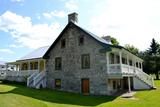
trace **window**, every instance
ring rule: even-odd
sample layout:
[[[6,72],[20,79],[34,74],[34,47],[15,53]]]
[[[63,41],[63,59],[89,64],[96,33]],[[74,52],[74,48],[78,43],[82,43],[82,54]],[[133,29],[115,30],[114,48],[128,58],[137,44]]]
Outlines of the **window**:
[[[79,38],[79,46],[83,45],[84,43],[84,38],[85,37],[81,36]]]
[[[138,69],[138,62],[136,62],[136,66]]]
[[[89,54],[84,54],[81,56],[81,60],[82,64],[80,65],[82,65],[82,69],[86,69],[90,68],[90,58]]]
[[[112,52],[110,55],[110,64],[114,64],[114,54]]]
[[[66,41],[67,40],[63,39],[61,41],[61,48],[65,48],[66,46]]]
[[[142,68],[140,61],[139,63],[139,68]]]
[[[127,60],[124,58],[122,58],[122,64],[127,64]]]
[[[55,70],[61,70],[62,64],[62,58],[61,57],[57,57],[56,59],[55,57]]]
[[[132,60],[129,60],[129,65],[132,66]]]
[[[120,62],[120,58],[117,54],[116,57],[116,61],[118,65]]]
[[[116,89],[116,81],[113,81],[113,89]]]
[[[61,87],[61,79],[55,79],[55,87],[56,89],[60,89]]]

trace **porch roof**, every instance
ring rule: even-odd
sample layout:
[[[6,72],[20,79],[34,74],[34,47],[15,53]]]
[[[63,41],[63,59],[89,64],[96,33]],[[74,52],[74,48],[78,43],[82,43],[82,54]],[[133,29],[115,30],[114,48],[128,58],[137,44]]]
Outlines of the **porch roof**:
[[[41,47],[37,49],[22,57],[18,60],[16,61],[21,61],[26,60],[35,59],[42,58],[46,52],[48,50],[49,46],[43,46],[45,47]]]

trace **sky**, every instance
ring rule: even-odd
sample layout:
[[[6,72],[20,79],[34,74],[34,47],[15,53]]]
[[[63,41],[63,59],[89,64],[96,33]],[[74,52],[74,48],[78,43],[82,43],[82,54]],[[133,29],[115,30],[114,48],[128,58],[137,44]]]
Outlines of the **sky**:
[[[0,61],[7,61],[11,62],[19,59],[28,53],[39,47],[46,46],[50,46],[68,23],[68,14],[74,12],[78,12],[78,25],[86,29],[100,37],[109,35],[116,38],[120,43],[123,47],[126,43],[127,44],[133,45],[143,51],[149,48],[152,38],[156,38],[156,41],[160,43],[160,0],[0,0]]]

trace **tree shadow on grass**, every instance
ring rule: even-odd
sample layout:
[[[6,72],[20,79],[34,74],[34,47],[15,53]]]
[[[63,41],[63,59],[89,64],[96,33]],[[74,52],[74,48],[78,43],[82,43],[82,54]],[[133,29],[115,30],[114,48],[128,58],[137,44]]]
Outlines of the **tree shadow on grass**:
[[[58,91],[47,89],[41,89],[37,90],[37,89],[26,88],[25,86],[19,85],[14,85],[12,84],[12,86],[13,86],[17,87],[12,90],[7,92],[0,92],[0,94],[12,93],[21,95],[34,98],[40,100],[49,102],[53,103],[64,104],[76,105],[85,106],[94,106],[99,105],[103,103],[112,101],[117,97],[115,96],[86,96],[79,94],[72,93],[66,92]],[[11,85],[11,84],[8,84],[10,85]]]

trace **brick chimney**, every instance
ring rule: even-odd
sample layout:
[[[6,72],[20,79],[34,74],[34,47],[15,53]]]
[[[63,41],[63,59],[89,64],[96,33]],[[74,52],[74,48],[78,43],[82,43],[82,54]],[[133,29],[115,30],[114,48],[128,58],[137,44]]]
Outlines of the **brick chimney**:
[[[78,23],[78,15],[75,11],[74,13],[68,14],[68,22]]]
[[[103,36],[102,38],[105,40],[110,44],[111,44],[111,36]]]

